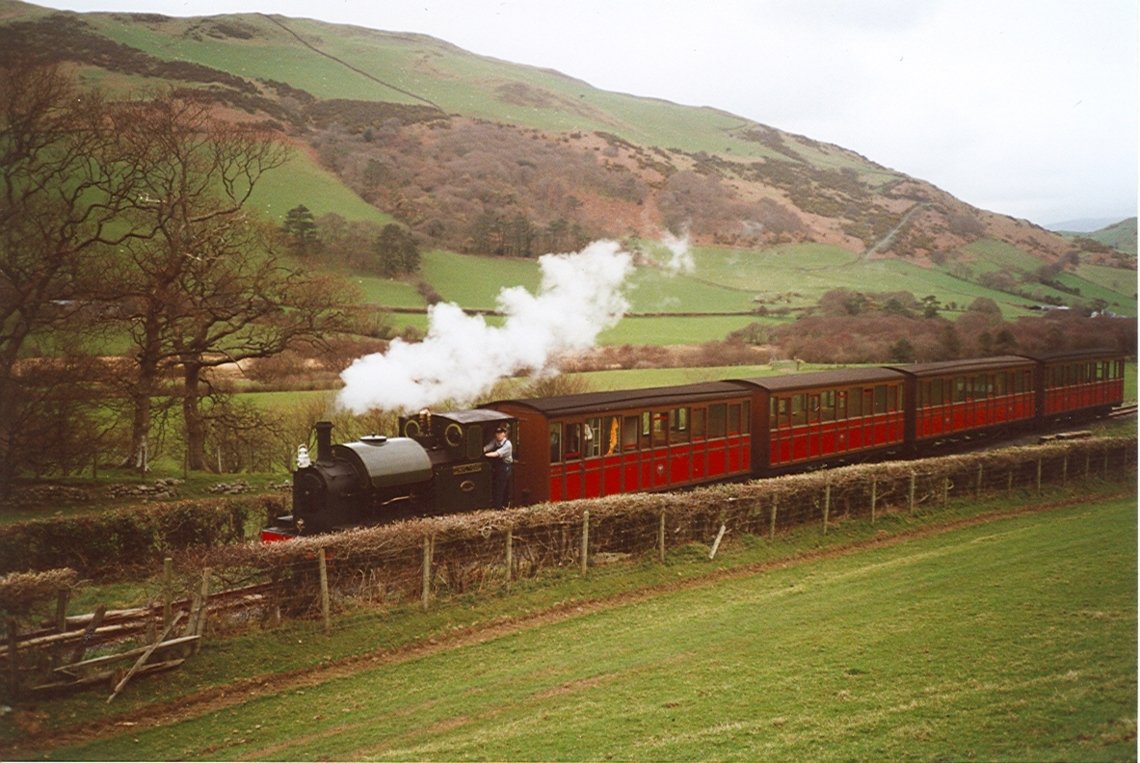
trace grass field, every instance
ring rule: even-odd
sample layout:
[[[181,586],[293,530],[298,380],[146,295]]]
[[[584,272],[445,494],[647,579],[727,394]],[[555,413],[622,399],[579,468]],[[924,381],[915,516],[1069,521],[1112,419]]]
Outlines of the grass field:
[[[863,549],[690,583],[649,596],[622,597],[478,642],[435,649],[341,673],[333,680],[252,696],[249,700],[166,726],[126,730],[98,743],[54,750],[54,759],[666,760],[878,760],[883,759],[1134,760],[1136,739],[1136,502],[1131,496],[998,519]],[[303,648],[281,644],[281,649],[323,649],[320,636]]]

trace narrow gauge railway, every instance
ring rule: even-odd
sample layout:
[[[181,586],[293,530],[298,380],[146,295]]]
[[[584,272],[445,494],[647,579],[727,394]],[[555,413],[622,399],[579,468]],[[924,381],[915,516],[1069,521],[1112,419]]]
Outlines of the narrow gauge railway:
[[[1015,437],[1062,423],[1106,416],[1123,402],[1125,356],[1111,349],[835,370],[644,389],[497,401],[475,409],[401,417],[397,437],[374,436],[334,446],[329,423],[317,422],[316,460],[302,453],[293,477],[293,511],[262,531],[262,540],[272,541],[427,514],[460,512],[492,506],[492,467],[483,450],[498,428],[506,429],[515,453],[509,500],[515,505],[684,488],[712,482],[766,477],[857,462],[929,456],[968,442]]]

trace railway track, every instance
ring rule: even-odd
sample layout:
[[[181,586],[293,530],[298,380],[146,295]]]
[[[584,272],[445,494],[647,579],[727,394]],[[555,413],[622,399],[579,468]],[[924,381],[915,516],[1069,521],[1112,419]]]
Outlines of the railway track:
[[[1115,409],[1107,415],[1109,419],[1122,418],[1137,415],[1138,405],[1134,404],[1133,405],[1121,406]]]

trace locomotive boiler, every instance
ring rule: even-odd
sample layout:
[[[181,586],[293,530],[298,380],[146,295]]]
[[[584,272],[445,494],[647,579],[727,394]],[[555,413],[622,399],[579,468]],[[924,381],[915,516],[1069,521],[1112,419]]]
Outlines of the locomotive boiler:
[[[316,422],[316,459],[301,445],[292,487],[292,514],[277,517],[275,523],[261,531],[262,541],[272,541],[381,523],[411,517],[491,507],[491,465],[483,455],[484,444],[493,439],[493,431],[501,426],[513,433],[515,418],[494,410],[470,410],[435,414],[426,411],[399,420],[400,436],[369,435],[350,442],[333,444],[331,422]]]

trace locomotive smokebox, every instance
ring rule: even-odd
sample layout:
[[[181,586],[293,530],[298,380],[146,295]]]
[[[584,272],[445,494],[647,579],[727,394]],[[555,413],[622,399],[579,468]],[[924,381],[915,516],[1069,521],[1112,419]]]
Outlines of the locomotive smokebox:
[[[317,460],[321,462],[333,461],[331,432],[333,427],[332,423],[328,421],[317,421],[314,426],[317,434]]]

